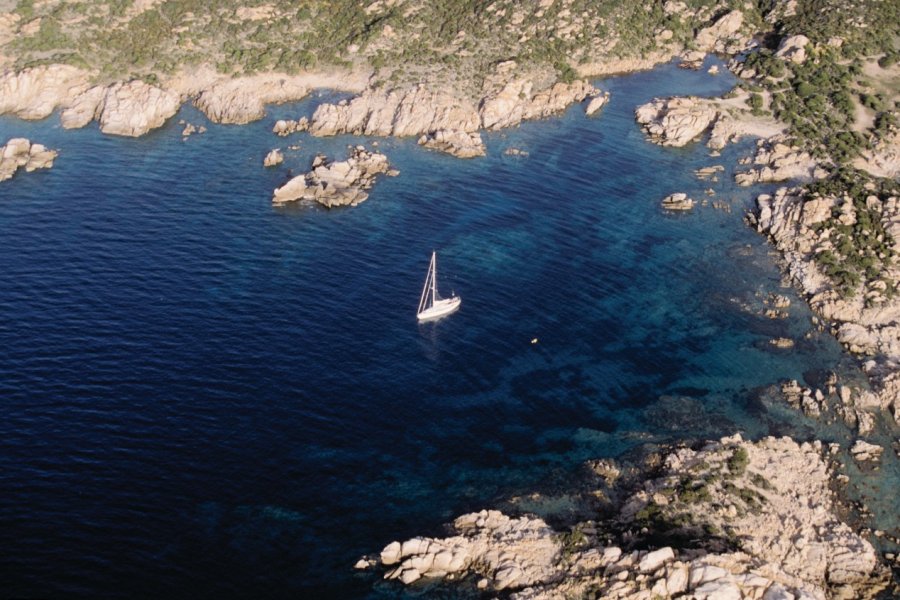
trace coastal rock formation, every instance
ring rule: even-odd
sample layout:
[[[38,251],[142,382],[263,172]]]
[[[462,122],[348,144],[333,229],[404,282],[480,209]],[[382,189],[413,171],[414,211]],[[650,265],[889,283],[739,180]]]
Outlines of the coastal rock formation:
[[[515,519],[492,510],[460,516],[453,524],[454,536],[440,539],[419,537],[387,545],[376,560],[358,562],[360,569],[378,562],[386,568],[385,577],[409,584],[421,578],[455,579],[469,573],[479,577],[478,588],[492,590],[514,589],[513,599],[530,600],[585,596],[626,599],[689,597],[699,599],[873,597],[886,586],[889,575],[879,564],[874,548],[833,514],[828,471],[820,442],[799,444],[788,438],[767,438],[751,444],[734,435],[695,449],[677,448],[658,458],[659,469],[636,476],[633,493],[626,494],[615,518],[607,524],[589,522],[576,525],[569,534],[554,533],[541,518],[524,516]],[[681,550],[665,544],[654,550],[630,550],[629,545],[640,545],[642,535],[660,544],[668,537],[681,540]]]
[[[857,440],[850,449],[850,454],[858,463],[869,462],[877,462],[880,458],[883,452],[883,448],[877,445],[869,443],[863,440]]]
[[[89,72],[67,65],[47,65],[26,69],[18,73],[9,72],[0,76],[0,114],[13,114],[24,119],[41,119],[47,117],[59,106],[64,105],[88,88]]]
[[[193,103],[212,121],[218,123],[242,124],[261,119],[265,114],[265,104],[299,99],[309,94],[309,88],[304,84],[288,78],[276,79],[265,77],[239,78],[217,82],[199,94]]]
[[[757,151],[752,161],[756,167],[744,172],[735,174],[735,180],[739,185],[746,186],[761,182],[776,182],[790,180],[798,180],[805,181],[823,177],[826,173],[809,153],[793,147],[788,144],[785,136],[779,135],[757,141]]]
[[[800,34],[785,37],[780,43],[775,55],[785,60],[798,64],[804,63],[806,59],[806,47],[810,41],[805,35]]]
[[[380,153],[367,151],[363,146],[356,146],[351,151],[348,160],[327,162],[322,155],[318,155],[313,162],[311,172],[295,177],[283,186],[276,189],[273,196],[273,204],[281,204],[301,200],[313,200],[327,207],[347,205],[354,206],[366,200],[368,196],[366,190],[371,188],[374,183],[376,175],[388,172],[389,164],[386,156]]]
[[[476,132],[470,133],[453,130],[440,130],[430,134],[425,134],[418,139],[418,145],[448,153],[459,158],[470,158],[485,155],[486,151],[480,134]]]
[[[275,166],[282,163],[284,159],[283,154],[279,149],[272,149],[266,156],[263,161],[264,167],[270,167]]]
[[[603,92],[595,95],[591,98],[585,108],[585,114],[589,116],[596,114],[609,100],[609,92]]]
[[[671,98],[658,98],[637,108],[635,112],[636,120],[655,143],[665,146],[681,147],[692,141],[708,129],[718,115],[718,111],[705,100],[692,97],[675,97]]]
[[[562,111],[572,103],[581,101],[590,96],[599,94],[598,90],[585,81],[577,80],[569,84],[558,82],[549,88],[533,93],[533,83],[529,80],[524,79],[510,82],[497,92],[487,96],[482,100],[479,111],[482,127],[493,130],[514,126],[525,120],[544,118]]]
[[[516,588],[546,581],[555,574],[553,563],[561,548],[554,532],[542,519],[529,517],[511,518],[497,511],[483,511],[460,516],[452,525],[458,535],[445,539],[417,538],[389,544],[380,554],[380,563],[391,568],[385,575],[385,579],[397,579],[407,584],[422,578],[440,578],[473,570],[489,577],[492,589]]]
[[[117,83],[108,87],[100,86],[91,87],[71,99],[67,108],[62,111],[60,117],[63,128],[82,128],[95,119],[99,121],[101,131],[108,134],[137,137],[163,125],[167,119],[174,115],[180,107],[181,99],[179,95],[138,80],[134,80],[126,83]]]
[[[690,198],[684,193],[673,193],[663,199],[661,204],[664,209],[671,210],[676,210],[683,211],[692,209],[694,205],[694,200]]]
[[[382,90],[369,90],[348,101],[320,105],[313,114],[309,129],[313,135],[322,136],[350,133],[362,135],[403,136],[434,134],[440,130],[470,133],[482,128],[499,129],[516,125],[524,120],[542,118],[558,113],[574,102],[578,102],[599,92],[589,84],[580,80],[568,84],[559,82],[548,88],[534,92],[531,80],[521,79],[507,83],[497,90],[486,94],[477,108],[469,101],[442,91],[433,91],[422,85],[404,89]]]
[[[33,143],[24,138],[12,138],[4,146],[0,146],[0,181],[10,179],[19,168],[24,168],[28,173],[37,169],[47,169],[52,167],[54,159],[59,155],[57,151],[48,149],[41,144]]]
[[[805,293],[813,310],[830,324],[832,332],[850,351],[874,357],[864,365],[878,395],[867,399],[867,405],[893,410],[895,417],[900,414],[900,328],[900,299],[887,293],[900,279],[900,267],[880,257],[900,252],[900,198],[869,195],[863,204],[846,197],[811,195],[800,189],[779,188],[774,195],[763,194],[757,198],[756,228],[768,236],[784,257],[784,268],[793,282]],[[825,269],[836,252],[845,269],[854,268],[849,259],[870,261],[874,269],[864,269],[858,279],[835,280]],[[848,237],[844,230],[859,222],[870,223],[866,232],[859,234],[865,245]],[[841,258],[841,249],[852,248],[853,256]],[[840,276],[844,271],[834,270]]]
[[[296,132],[308,131],[309,125],[309,119],[306,117],[302,117],[298,120],[278,120],[273,127],[273,132],[280,137],[284,137]]]
[[[181,101],[178,95],[138,80],[125,83],[117,83],[107,89],[102,102],[102,106],[98,107],[100,128],[105,133],[134,137],[142,135],[160,126],[178,111]]]
[[[349,101],[342,101],[336,104],[322,104],[315,111],[310,122],[309,132],[316,137],[349,133],[361,135],[400,136],[420,135],[440,130],[477,131],[480,121],[475,107],[466,100],[452,96],[447,93],[431,91],[421,85],[410,89],[398,90],[369,90]]]
[[[720,52],[725,52],[728,50],[729,42],[736,42],[736,35],[743,24],[743,13],[738,10],[732,10],[719,18],[707,27],[700,30],[695,37],[694,42],[698,50],[709,52],[713,51]]]
[[[900,129],[892,128],[889,132],[877,139],[872,147],[863,149],[861,156],[854,160],[853,166],[862,170],[866,171],[875,176],[893,179],[900,179]]]
[[[62,126],[67,129],[80,128],[85,126],[99,117],[103,104],[107,90],[106,86],[94,86],[75,96],[69,104],[60,114],[60,121]]]
[[[657,98],[635,110],[635,118],[653,142],[661,145],[678,147],[686,145],[712,127],[707,146],[714,150],[721,150],[728,143],[736,141],[745,136],[772,137],[783,133],[785,126],[770,117],[754,115],[747,105],[748,94],[739,94],[733,97],[725,98],[674,97],[666,98]]]

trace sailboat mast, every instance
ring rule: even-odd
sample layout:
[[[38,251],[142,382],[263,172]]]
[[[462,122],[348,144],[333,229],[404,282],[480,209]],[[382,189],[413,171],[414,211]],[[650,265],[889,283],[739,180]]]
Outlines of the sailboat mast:
[[[434,305],[436,298],[436,253],[437,252],[433,251],[432,260],[432,274],[431,278],[432,288],[432,305]]]

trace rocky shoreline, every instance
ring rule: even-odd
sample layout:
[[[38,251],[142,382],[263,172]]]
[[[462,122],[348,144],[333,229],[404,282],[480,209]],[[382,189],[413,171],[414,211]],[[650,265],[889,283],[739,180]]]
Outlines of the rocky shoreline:
[[[900,315],[900,300],[889,291],[900,278],[900,268],[888,262],[882,270],[868,277],[868,271],[848,290],[842,293],[824,270],[822,259],[826,252],[832,255],[836,249],[846,243],[842,232],[860,222],[871,223],[865,237],[873,236],[874,250],[884,257],[900,253],[900,200],[895,196],[880,197],[872,189],[862,205],[847,196],[812,194],[801,188],[781,187],[773,194],[760,195],[757,200],[757,211],[753,217],[757,231],[768,236],[783,258],[785,270],[792,283],[799,288],[823,323],[850,352],[868,357],[863,367],[873,384],[874,393],[867,390],[853,390],[853,405],[887,410],[900,425],[900,330],[896,324]]]
[[[635,599],[682,597],[698,599],[775,599],[876,598],[892,585],[888,568],[880,563],[874,548],[835,515],[830,480],[834,470],[830,458],[835,449],[819,442],[799,444],[790,438],[769,437],[752,443],[736,435],[690,448],[679,446],[645,456],[641,466],[628,468],[609,460],[592,461],[594,490],[587,496],[602,499],[596,507],[597,519],[574,524],[568,531],[554,531],[542,518],[526,515],[514,517],[486,510],[461,516],[453,522],[451,538],[417,538],[389,543],[378,555],[362,558],[355,567],[379,570],[384,578],[415,586],[418,581],[467,581],[477,589],[489,591],[511,590],[515,600],[576,597]]]

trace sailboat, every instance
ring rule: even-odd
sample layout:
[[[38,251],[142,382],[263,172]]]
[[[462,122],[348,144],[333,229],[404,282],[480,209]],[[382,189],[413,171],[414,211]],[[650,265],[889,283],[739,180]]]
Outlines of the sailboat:
[[[440,298],[437,292],[436,271],[436,252],[433,252],[421,297],[417,313],[417,318],[419,322],[437,319],[450,314],[459,309],[461,302],[461,298],[454,295],[449,298],[444,299]]]

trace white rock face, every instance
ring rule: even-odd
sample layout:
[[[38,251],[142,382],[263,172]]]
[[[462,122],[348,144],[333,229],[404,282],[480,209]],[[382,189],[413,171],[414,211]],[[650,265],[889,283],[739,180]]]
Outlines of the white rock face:
[[[519,124],[522,120],[546,117],[561,111],[569,105],[598,92],[595,88],[580,80],[570,84],[558,83],[547,89],[533,93],[533,83],[529,80],[515,80],[483,98],[477,110],[468,100],[440,91],[432,91],[421,85],[409,89],[381,90],[369,90],[347,102],[319,105],[310,121],[310,133],[321,136],[349,133],[364,135],[403,136],[435,134],[440,131],[470,133],[482,128],[499,129]]]
[[[160,126],[178,110],[182,99],[176,94],[150,85],[142,81],[135,80],[127,83],[118,83],[107,89],[99,113],[100,129],[105,133],[133,137],[142,135]]]
[[[782,40],[775,55],[788,61],[798,64],[804,63],[806,59],[806,53],[805,49],[810,41],[805,35],[800,34],[786,37]]]
[[[40,119],[49,116],[58,106],[65,105],[88,88],[89,72],[67,65],[47,65],[23,70],[19,73],[9,72],[0,76],[0,114],[10,113],[24,119]]]
[[[441,130],[421,136],[418,141],[419,145],[444,152],[460,158],[468,158],[484,156],[486,152],[484,144],[480,134],[476,132],[470,133],[460,131]]]
[[[599,111],[609,100],[610,96],[608,92],[602,92],[592,97],[585,108],[585,114],[589,116],[593,115]]]
[[[361,145],[351,149],[350,157],[344,161],[326,162],[321,155],[316,157],[309,173],[295,177],[283,186],[275,190],[273,196],[273,204],[281,204],[302,200],[311,200],[328,207],[348,205],[354,206],[368,199],[367,189],[373,187],[376,175],[388,172],[389,166],[387,158],[384,154],[366,151]]]
[[[718,115],[718,110],[702,99],[690,97],[674,97],[672,98],[658,98],[637,108],[635,112],[636,120],[643,128],[653,142],[665,146],[681,147],[696,139],[712,125]]]
[[[465,100],[454,97],[446,93],[429,91],[423,85],[411,89],[386,91],[369,90],[347,102],[320,105],[313,114],[309,128],[311,135],[324,136],[351,133],[360,135],[403,136],[419,135],[441,130],[454,130],[466,132],[476,131],[479,127],[479,118],[475,107]]]
[[[60,120],[63,127],[67,129],[80,128],[85,126],[92,121],[99,117],[105,98],[107,90],[104,86],[94,86],[75,97],[67,108],[62,111],[60,115]]]
[[[709,26],[700,30],[696,36],[694,41],[697,48],[702,51],[725,51],[725,43],[737,34],[743,24],[743,15],[741,11],[737,10],[733,10],[721,17]]]
[[[54,159],[58,156],[57,151],[48,149],[41,144],[33,143],[24,138],[12,138],[4,146],[0,146],[0,182],[12,178],[19,168],[24,168],[27,173],[39,169],[48,169],[52,167]]]
[[[262,76],[230,79],[217,82],[201,92],[194,103],[211,121],[219,123],[244,124],[260,119],[265,115],[265,104],[283,102],[302,98],[310,92],[309,87],[305,83],[289,78],[276,79],[266,75]]]
[[[279,149],[272,149],[266,156],[263,161],[264,167],[270,167],[275,166],[282,163],[284,159],[283,154]]]
[[[586,82],[577,80],[569,84],[558,82],[548,89],[533,93],[533,83],[529,80],[516,80],[506,84],[501,90],[483,99],[479,110],[482,128],[496,130],[517,125],[524,120],[544,118],[560,112],[572,103],[581,101],[589,96],[599,94],[598,90]]]

